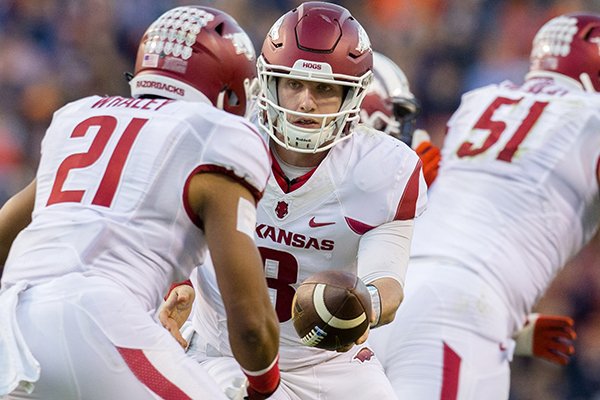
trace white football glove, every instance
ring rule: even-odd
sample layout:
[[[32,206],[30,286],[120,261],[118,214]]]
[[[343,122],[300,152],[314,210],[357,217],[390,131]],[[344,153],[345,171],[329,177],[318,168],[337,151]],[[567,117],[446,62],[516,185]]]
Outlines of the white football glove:
[[[247,378],[243,377],[236,377],[230,385],[225,390],[225,395],[231,400],[244,400],[247,395],[247,390],[248,382]]]
[[[412,149],[415,150],[424,142],[431,142],[431,140],[430,136],[427,131],[426,131],[422,129],[415,129],[412,140],[411,145]]]

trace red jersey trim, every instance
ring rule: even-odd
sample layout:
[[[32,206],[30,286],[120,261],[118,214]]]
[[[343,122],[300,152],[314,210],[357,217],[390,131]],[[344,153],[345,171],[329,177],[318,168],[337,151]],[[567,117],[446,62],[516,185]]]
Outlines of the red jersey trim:
[[[207,164],[196,167],[188,177],[186,180],[183,195],[183,203],[185,211],[192,222],[201,229],[203,229],[203,223],[194,212],[189,203],[189,188],[190,182],[193,176],[200,173],[219,173],[228,176],[239,183],[250,191],[256,202],[257,202],[262,198],[263,193],[242,178],[236,175],[233,171],[221,166]]]
[[[359,235],[362,235],[375,228],[375,226],[372,226],[345,216],[345,220],[350,229]]]
[[[281,167],[275,157],[272,157],[272,171],[277,183],[284,193],[289,193],[303,186],[310,178],[314,173],[318,167],[318,166],[313,169],[305,174],[299,177],[289,180],[283,171]]]
[[[457,398],[461,359],[459,355],[449,346],[444,341],[443,346],[443,377],[440,400],[456,400]]]
[[[599,185],[600,187],[600,157],[597,161],[596,174],[596,178]]]
[[[119,352],[130,369],[137,378],[141,382],[154,393],[164,399],[181,400],[192,399],[187,395],[177,386],[163,375],[150,361],[140,349],[129,349],[116,347]]]
[[[191,286],[193,289],[193,285],[190,279],[184,280],[186,281],[172,283],[167,293],[164,297],[163,299],[166,301],[169,296],[174,289],[179,286],[186,285]]]
[[[419,159],[416,164],[414,169],[408,181],[398,205],[394,220],[409,220],[415,218],[417,202],[419,194],[419,179],[422,168],[422,161]]]

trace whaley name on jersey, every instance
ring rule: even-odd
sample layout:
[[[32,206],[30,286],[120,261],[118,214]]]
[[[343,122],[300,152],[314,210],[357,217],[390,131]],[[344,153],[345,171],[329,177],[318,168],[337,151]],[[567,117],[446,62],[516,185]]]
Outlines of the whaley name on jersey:
[[[175,100],[167,99],[129,98],[125,98],[118,96],[112,96],[110,97],[104,97],[100,100],[92,105],[91,108],[115,108],[117,107],[157,111],[166,105],[173,102]]]

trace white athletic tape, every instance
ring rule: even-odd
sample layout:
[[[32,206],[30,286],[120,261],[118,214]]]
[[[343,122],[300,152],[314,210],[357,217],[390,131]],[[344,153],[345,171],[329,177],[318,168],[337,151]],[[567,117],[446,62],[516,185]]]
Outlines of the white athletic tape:
[[[374,320],[369,327],[373,328],[377,327],[379,323],[381,315],[381,299],[379,291],[376,286],[368,284],[367,288],[371,297],[372,308],[373,308],[375,315]]]
[[[254,205],[248,200],[242,197],[241,196],[238,203],[237,216],[237,227],[236,227],[238,231],[247,235],[254,241],[254,234],[256,223],[256,209]]]

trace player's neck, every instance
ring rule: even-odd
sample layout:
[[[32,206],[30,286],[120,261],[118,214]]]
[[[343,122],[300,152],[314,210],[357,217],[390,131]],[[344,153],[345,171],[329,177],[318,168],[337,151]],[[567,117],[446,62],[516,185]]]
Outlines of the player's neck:
[[[319,165],[322,160],[326,157],[328,151],[321,152],[315,153],[300,153],[292,150],[286,149],[282,146],[272,142],[271,147],[272,151],[277,153],[279,159],[287,164],[298,167],[315,167]]]
[[[277,151],[272,151],[272,155],[275,162],[276,161],[284,175],[287,180],[293,180],[305,175],[315,168],[311,166],[307,167],[298,166],[289,164],[282,160]]]

